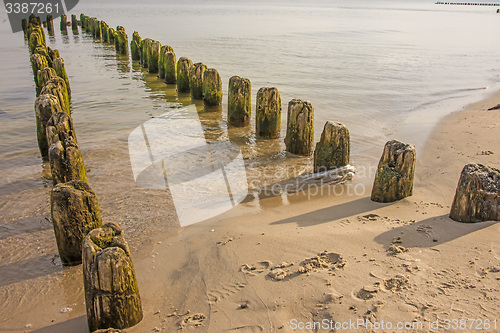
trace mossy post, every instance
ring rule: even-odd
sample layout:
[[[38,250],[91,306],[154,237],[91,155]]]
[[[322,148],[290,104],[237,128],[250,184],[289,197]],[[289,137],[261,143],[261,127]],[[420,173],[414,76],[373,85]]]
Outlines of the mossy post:
[[[130,47],[131,52],[131,56],[132,60],[139,60],[141,59],[140,55],[141,51],[140,49],[141,45],[141,38],[138,32],[134,31]]]
[[[216,106],[222,104],[222,83],[221,78],[217,70],[212,68],[208,68],[203,75],[203,98],[205,106]]]
[[[261,137],[271,139],[279,138],[280,134],[282,105],[280,95],[278,89],[274,87],[263,87],[258,90],[256,101],[256,134]]]
[[[185,57],[181,57],[178,61],[177,66],[177,91],[180,93],[185,93],[190,92],[190,88],[189,81],[190,71],[193,64],[191,60]]]
[[[86,17],[82,12],[80,15],[80,23],[82,31],[82,32],[85,31],[86,23]]]
[[[165,56],[167,52],[174,52],[173,48],[172,47],[167,45],[163,45],[160,50],[159,58],[158,60],[159,74],[159,78],[164,79],[165,77]]]
[[[115,44],[115,48],[116,46],[117,33],[114,28],[112,28],[110,27],[108,31],[108,39],[110,44]]]
[[[54,69],[50,67],[46,67],[38,71],[37,76],[38,87],[37,85],[36,89],[37,87],[37,96],[39,95],[42,89],[47,83],[49,81],[54,77],[58,76],[57,75]]]
[[[244,126],[250,123],[251,111],[251,85],[250,80],[238,76],[234,76],[229,79],[228,96],[228,120],[231,125],[240,126]]]
[[[34,77],[35,86],[37,92],[41,91],[43,87],[39,84],[38,79],[38,71],[47,67],[48,67],[48,62],[46,57],[37,53],[35,53],[30,56],[30,60]]]
[[[95,193],[86,182],[79,180],[76,180],[56,185],[51,192],[51,216],[59,254],[63,264],[69,266],[82,264],[82,248],[83,242],[87,234],[91,231],[102,226],[102,220],[97,198]]]
[[[371,200],[377,202],[385,203],[400,200],[413,194],[413,186],[416,156],[416,148],[412,145],[403,143],[396,140],[391,140],[386,143],[384,150],[377,169],[371,195]]]
[[[71,22],[72,30],[74,34],[78,34],[78,22],[77,18],[75,14],[72,14],[71,17]]]
[[[134,326],[142,320],[143,316],[141,301],[130,251],[122,230],[116,223],[107,223],[102,227],[91,231],[85,238],[83,244],[83,273],[88,326],[91,333],[99,329],[114,328],[121,329]]]
[[[102,33],[100,21],[96,18],[92,18],[92,24],[93,32],[92,30],[93,36],[94,38],[98,39],[102,39]]]
[[[310,155],[313,151],[314,129],[314,110],[312,104],[308,101],[303,101],[299,99],[293,99],[288,103],[287,126],[287,131],[285,139],[286,150],[291,153],[301,155]]]
[[[147,58],[148,56],[148,72],[151,73],[158,73],[159,69],[159,62],[160,50],[161,46],[160,42],[154,40],[149,44]]]
[[[67,22],[68,24],[67,20],[67,16],[63,14],[62,16],[61,14],[60,21],[60,28],[61,32],[66,32],[67,34]]]
[[[28,29],[28,24],[27,19],[22,19],[21,22],[22,29],[24,34],[24,37],[27,38],[28,36],[28,32],[27,27]]]
[[[107,23],[103,21],[101,21],[99,22],[101,33],[101,39],[103,43],[110,43],[109,36],[109,27]]]
[[[52,65],[57,75],[65,81],[67,90],[68,92],[68,96],[71,97],[71,92],[69,83],[69,79],[65,69],[64,60],[61,58],[57,58],[53,60]]]
[[[150,38],[146,38],[141,41],[141,45],[140,50],[141,48],[141,54],[140,52],[141,57],[140,62],[143,68],[148,68],[148,51],[149,45],[152,41]]]
[[[69,137],[73,138],[74,142],[77,142],[75,133],[73,125],[71,118],[67,113],[61,111],[53,114],[46,124],[46,138],[49,148],[58,141],[65,142]]]
[[[164,58],[165,83],[169,84],[175,84],[177,80],[177,62],[175,53],[173,51],[169,51],[165,53]]]
[[[65,81],[61,77],[56,76],[51,78],[45,85],[41,90],[40,94],[51,94],[55,96],[59,99],[61,106],[66,113],[70,114],[70,100]]]
[[[73,137],[68,137],[65,141],[58,141],[50,146],[49,151],[49,161],[51,169],[53,184],[55,185],[68,182],[72,180],[81,180],[87,182],[87,178],[82,155],[76,142]]]
[[[39,30],[34,30],[30,33],[28,41],[28,46],[31,54],[35,53],[35,50],[40,47],[45,48],[46,48],[46,46],[42,35]]]
[[[190,72],[190,87],[191,97],[194,99],[203,99],[203,81],[204,73],[207,69],[207,66],[202,63],[195,63],[191,69]]]
[[[60,105],[59,100],[56,96],[49,94],[45,94],[43,95],[39,95],[35,101],[36,128],[37,130],[37,139],[40,152],[43,159],[48,159],[48,154],[49,146],[47,138],[47,124],[53,115],[59,112],[62,112],[62,109]]]
[[[350,155],[350,136],[349,131],[345,125],[341,123],[330,121],[326,121],[320,140],[316,145],[314,153],[314,172],[321,172],[349,165]]]
[[[53,19],[52,15],[47,15],[46,20],[47,28],[47,32],[48,30],[49,35],[53,36],[54,34],[54,30]]]
[[[126,33],[124,27],[120,26],[118,26],[116,30],[116,34],[115,45],[116,50],[119,54],[126,55],[128,54],[128,38]]]
[[[470,163],[465,166],[462,170],[450,212],[449,217],[455,221],[467,223],[474,223],[486,221],[500,221],[500,170],[480,164]]]

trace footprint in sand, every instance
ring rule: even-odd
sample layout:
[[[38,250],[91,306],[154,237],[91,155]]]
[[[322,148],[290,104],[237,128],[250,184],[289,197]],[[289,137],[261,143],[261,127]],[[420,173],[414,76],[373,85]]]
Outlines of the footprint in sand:
[[[240,271],[246,274],[253,276],[255,276],[262,273],[266,270],[270,268],[272,266],[272,262],[265,260],[267,261],[262,261],[256,264],[251,265],[247,264],[243,264],[240,268]]]
[[[379,286],[375,284],[376,285],[370,286],[365,286],[356,292],[354,293],[353,291],[353,297],[363,301],[369,300],[375,297],[380,290]]]
[[[229,297],[245,288],[247,284],[243,282],[239,282],[241,283],[236,283],[227,285],[223,285],[219,288],[208,293],[209,301],[212,302],[218,302],[228,298]]]
[[[430,238],[433,238],[434,232],[432,231],[432,227],[429,225],[419,225],[416,230],[417,232],[425,235]]]

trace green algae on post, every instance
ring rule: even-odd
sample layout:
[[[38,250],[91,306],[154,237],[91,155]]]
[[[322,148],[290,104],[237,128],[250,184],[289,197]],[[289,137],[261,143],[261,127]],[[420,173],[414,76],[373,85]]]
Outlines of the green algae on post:
[[[56,72],[57,76],[61,77],[64,81],[65,81],[68,93],[68,97],[70,98],[71,96],[71,92],[69,83],[69,79],[65,69],[64,60],[61,58],[55,58],[52,63],[52,67]]]
[[[46,67],[48,67],[48,62],[46,57],[37,53],[35,53],[30,56],[30,60],[34,77],[35,87],[36,87],[36,91],[39,92],[42,90],[43,86],[40,85],[38,81],[38,71]]]
[[[177,63],[176,56],[174,52],[169,51],[164,54],[164,60],[165,82],[168,84],[175,84],[177,79]]]
[[[203,81],[204,73],[207,69],[207,66],[202,63],[195,63],[190,70],[190,80],[189,78],[191,98],[196,99],[203,99]]]
[[[71,17],[71,22],[72,30],[74,34],[78,34],[79,33],[78,28],[78,23],[77,18],[75,14],[72,14]]]
[[[109,34],[109,27],[107,23],[103,21],[99,21],[100,28],[101,32],[101,41],[104,43],[110,43]]]
[[[47,15],[46,22],[47,28],[47,32],[48,30],[49,35],[53,36],[54,34],[54,30],[53,19],[52,15]]]
[[[147,58],[148,56],[148,72],[151,73],[158,73],[159,67],[159,62],[160,50],[161,46],[160,42],[154,40],[149,43]]]
[[[37,96],[39,95],[41,90],[46,84],[49,80],[56,76],[57,76],[56,72],[53,68],[49,67],[45,67],[45,68],[38,70],[37,75]]]
[[[66,32],[67,34],[67,16],[63,14],[62,16],[61,14],[60,21],[60,28],[61,32]]]
[[[116,223],[108,223],[100,228],[92,230],[84,239],[82,252],[84,285],[88,327],[91,332],[101,329],[114,328],[121,329],[131,327],[139,323],[143,319],[143,314],[140,296],[130,251],[122,230]],[[106,303],[105,307],[101,306]]]
[[[377,169],[371,195],[371,200],[377,202],[385,203],[400,200],[413,194],[413,186],[416,156],[416,148],[412,145],[403,143],[397,140],[391,140],[386,143],[384,150]]]
[[[291,153],[299,155],[310,155],[313,151],[314,129],[314,110],[312,104],[308,101],[303,101],[299,99],[293,99],[288,103],[287,131],[285,139],[286,150]]]
[[[131,56],[132,60],[140,60],[141,58],[140,53],[141,53],[140,49],[141,45],[141,38],[138,32],[136,31],[134,31],[130,47],[131,51]]]
[[[44,95],[39,95],[35,101],[35,107],[36,125],[38,146],[43,159],[48,159],[48,154],[49,144],[47,138],[47,125],[52,116],[57,113],[62,111],[61,106],[57,97],[51,94],[42,94]]]
[[[82,155],[80,150],[74,138],[70,136],[63,141],[58,141],[50,146],[49,151],[49,161],[53,182],[54,185],[68,182],[72,180],[81,180],[87,182],[87,178]]]
[[[57,76],[51,78],[45,85],[42,89],[40,94],[52,94],[58,98],[63,109],[69,116],[70,114],[70,100],[66,84],[64,80]]]
[[[58,141],[65,142],[67,138],[72,137],[75,143],[77,142],[75,133],[73,125],[71,118],[67,113],[61,111],[52,115],[46,124],[46,139],[49,147],[56,143]]]
[[[217,70],[212,68],[209,68],[204,72],[203,77],[203,96],[204,104],[208,106],[216,106],[222,104],[222,83],[221,78]]]
[[[250,80],[238,76],[234,76],[229,79],[228,96],[228,120],[231,125],[240,126],[244,126],[250,123],[251,111],[251,85]]]
[[[177,66],[177,91],[180,93],[185,93],[190,91],[189,78],[191,68],[193,64],[191,60],[185,57],[181,57],[178,61]]]
[[[115,46],[116,50],[119,54],[126,55],[128,54],[128,38],[124,28],[122,26],[118,26],[116,30],[115,42]]]
[[[258,90],[256,101],[256,134],[262,138],[275,139],[280,136],[282,106],[281,99],[278,89],[274,87],[263,87]]]
[[[349,165],[350,153],[350,135],[346,126],[340,123],[331,121],[326,121],[320,140],[316,145],[314,153],[314,172],[321,172]]]
[[[159,66],[159,78],[165,78],[165,54],[168,52],[174,52],[173,48],[171,46],[165,45],[163,46],[162,46],[160,50],[159,60],[158,68]]]
[[[87,234],[91,231],[102,226],[102,220],[97,198],[95,193],[86,182],[79,180],[76,180],[65,183],[58,184],[51,190],[51,217],[60,259],[64,265],[79,265],[82,261],[82,248],[83,242]]]

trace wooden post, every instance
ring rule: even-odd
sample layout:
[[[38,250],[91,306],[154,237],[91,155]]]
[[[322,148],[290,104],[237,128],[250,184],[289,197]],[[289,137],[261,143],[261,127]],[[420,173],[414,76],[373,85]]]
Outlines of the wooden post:
[[[177,63],[176,56],[174,52],[169,51],[165,53],[164,58],[165,81],[168,84],[175,84],[177,80]]]
[[[57,75],[54,69],[50,67],[45,67],[37,71],[37,84],[36,88],[37,92],[37,96],[40,94],[41,90],[46,84],[51,79]]]
[[[83,242],[88,233],[94,229],[102,226],[102,220],[97,198],[95,193],[86,182],[79,180],[75,180],[65,183],[57,184],[51,192],[51,216],[59,253],[61,260],[64,265],[79,265],[82,261],[82,248]]]
[[[85,27],[86,29],[86,17],[82,12],[80,15],[80,23],[82,31],[82,32],[86,30]]]
[[[148,68],[148,58],[147,60],[148,55],[148,51],[149,45],[152,41],[150,38],[146,38],[141,41],[141,45],[140,50],[141,48],[141,54],[140,52],[141,57],[140,62],[143,68]]]
[[[219,74],[217,70],[212,68],[208,68],[204,73],[203,78],[203,96],[204,104],[208,106],[216,106],[221,104],[222,100],[222,82]]]
[[[29,40],[28,44],[29,48],[31,54],[35,53],[35,50],[40,47],[46,48],[44,41],[42,36],[38,30],[33,30],[29,36]]]
[[[124,28],[122,26],[118,26],[116,30],[115,46],[116,50],[119,54],[126,55],[128,54],[128,38]]]
[[[52,15],[47,15],[46,22],[47,26],[47,30],[49,34],[49,35],[53,36],[54,34],[54,30],[53,19]]]
[[[258,92],[256,99],[256,133],[259,137],[273,139],[280,137],[281,118],[282,104],[279,92],[277,88],[261,87]]]
[[[320,140],[316,145],[314,153],[314,172],[316,173],[330,170],[349,165],[350,155],[350,135],[346,126],[340,123],[331,121],[326,121]]]
[[[107,223],[102,227],[91,231],[85,238],[83,245],[83,269],[85,296],[85,300],[89,330],[93,332],[98,329],[113,328],[121,329],[133,326],[140,322],[143,317],[141,301],[130,251],[122,231],[116,223]]]
[[[76,142],[73,137],[68,137],[64,142],[58,141],[50,146],[49,151],[49,161],[51,169],[53,184],[55,185],[68,182],[72,180],[81,180],[87,182],[87,178],[82,155]]]
[[[159,78],[165,78],[165,56],[167,52],[174,52],[173,48],[171,46],[165,45],[161,47],[160,51],[158,67],[159,67]]]
[[[30,60],[34,77],[35,86],[37,92],[41,91],[43,87],[39,85],[38,78],[38,71],[46,67],[48,67],[48,62],[46,57],[37,53],[35,53],[31,55]]]
[[[75,14],[72,14],[71,16],[71,20],[72,30],[74,34],[78,34],[79,33],[78,30],[78,23],[77,18]]]
[[[138,32],[134,31],[133,36],[131,43],[130,50],[131,48],[131,56],[132,60],[140,60],[140,54],[141,38]]]
[[[194,64],[190,71],[190,87],[191,97],[194,99],[202,99],[203,97],[203,81],[204,73],[207,69],[207,66],[202,63],[197,63],[195,64]]]
[[[65,81],[61,77],[56,76],[51,78],[45,85],[41,90],[40,94],[51,94],[55,96],[59,99],[61,106],[63,110],[70,115],[70,100]]]
[[[62,16],[61,14],[60,21],[60,28],[61,32],[66,32],[67,34],[67,16],[63,14]]]
[[[181,57],[178,61],[177,66],[177,91],[180,93],[185,93],[190,91],[189,78],[191,68],[193,64],[191,60],[185,57]]]
[[[159,62],[160,50],[161,46],[160,42],[154,40],[149,44],[147,58],[148,56],[148,72],[151,73],[158,73],[159,67]]]
[[[403,143],[396,140],[392,140],[386,143],[383,153],[378,166],[371,195],[371,200],[382,203],[393,202],[412,195],[413,193],[413,185],[416,155],[416,148],[412,145]]]
[[[500,221],[500,170],[479,164],[474,163],[470,163],[463,168],[456,190],[455,196],[450,211],[449,217],[457,222],[473,223],[485,221]]]
[[[308,101],[303,101],[299,99],[294,99],[289,102],[288,107],[287,130],[285,140],[286,150],[291,153],[301,155],[310,155],[313,151],[314,129],[314,110],[312,104]]]
[[[117,33],[114,28],[112,28],[110,27],[108,31],[108,39],[110,44],[115,44],[115,48],[116,47]]]
[[[101,39],[103,43],[110,43],[109,38],[109,27],[107,23],[103,21],[99,21],[100,28],[101,32]]]
[[[27,19],[22,19],[21,22],[22,28],[24,35],[25,39],[29,38],[28,37],[28,33],[27,28],[28,30],[28,24]]]
[[[62,109],[60,105],[59,100],[56,96],[49,94],[42,94],[44,95],[39,95],[35,101],[36,128],[37,130],[37,139],[40,152],[43,159],[47,159],[49,146],[47,138],[47,131],[46,131],[48,122],[53,115],[59,112],[62,112]]]
[[[57,58],[53,60],[52,67],[55,71],[57,75],[65,81],[67,90],[68,92],[68,96],[70,99],[71,95],[71,92],[69,83],[69,79],[65,69],[64,60],[61,58]]]
[[[74,142],[77,142],[75,133],[73,125],[71,118],[66,112],[60,111],[61,112],[54,113],[46,123],[46,138],[49,148],[58,141],[65,142],[69,137],[73,138]]]
[[[228,98],[228,120],[231,125],[240,126],[244,126],[249,124],[251,115],[251,85],[250,80],[238,76],[234,76],[229,79]]]

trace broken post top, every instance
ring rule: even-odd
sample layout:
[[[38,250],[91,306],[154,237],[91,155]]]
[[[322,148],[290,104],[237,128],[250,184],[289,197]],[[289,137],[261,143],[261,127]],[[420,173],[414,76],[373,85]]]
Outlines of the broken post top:
[[[116,247],[121,248],[130,257],[130,251],[122,230],[116,223],[111,222],[107,223],[100,228],[92,230],[87,236],[85,241],[89,243],[93,249],[95,253],[99,252],[107,248]]]
[[[400,170],[413,171],[415,163],[415,159],[416,151],[415,146],[410,144],[406,144],[397,140],[390,140],[385,145],[383,154],[380,161],[386,163],[390,167],[396,167]]]

